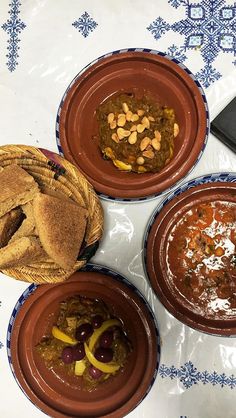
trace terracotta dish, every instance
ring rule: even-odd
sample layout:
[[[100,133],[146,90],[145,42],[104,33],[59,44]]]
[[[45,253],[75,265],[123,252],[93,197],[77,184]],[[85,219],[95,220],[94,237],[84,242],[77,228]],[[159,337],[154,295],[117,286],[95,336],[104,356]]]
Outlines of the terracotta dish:
[[[232,182],[217,182],[197,185],[193,186],[193,180],[189,187],[183,191],[179,190],[166,200],[154,214],[147,229],[145,240],[145,260],[147,272],[152,286],[160,300],[170,313],[184,323],[196,329],[209,333],[223,335],[236,335],[236,320],[235,279],[236,275],[235,250],[236,184]],[[209,218],[203,218],[207,212]],[[181,236],[181,229],[186,232]]]
[[[19,384],[31,401],[44,412],[56,418],[63,417],[123,417],[136,407],[150,389],[156,377],[159,361],[159,337],[153,316],[146,302],[136,288],[128,283],[126,279],[104,268],[89,265],[88,268],[94,271],[81,271],[76,273],[66,282],[55,285],[46,285],[29,289],[21,298],[24,302],[18,313],[19,302],[13,313],[9,327],[9,351],[10,365]],[[46,368],[45,364],[35,348],[43,336],[51,330],[58,312],[59,302],[77,294],[93,298],[102,299],[107,305],[122,322],[133,347],[129,360],[126,366],[121,372],[99,385],[96,390],[89,392],[80,388],[79,381],[80,377],[72,376],[62,372],[57,374]]]
[[[68,88],[59,107],[57,118],[57,138],[59,150],[64,154],[67,159],[77,165],[98,192],[107,197],[123,199],[142,199],[162,193],[178,183],[193,167],[201,156],[208,134],[208,113],[206,100],[203,91],[190,71],[173,59],[155,51],[147,50],[125,50],[109,54],[93,62],[77,75]],[[137,98],[148,94],[161,105],[173,108],[176,114],[176,119],[180,130],[175,142],[174,156],[168,165],[158,173],[147,173],[139,174],[120,171],[109,161],[103,159],[99,146],[98,124],[96,110],[106,99],[123,93],[134,94]]]

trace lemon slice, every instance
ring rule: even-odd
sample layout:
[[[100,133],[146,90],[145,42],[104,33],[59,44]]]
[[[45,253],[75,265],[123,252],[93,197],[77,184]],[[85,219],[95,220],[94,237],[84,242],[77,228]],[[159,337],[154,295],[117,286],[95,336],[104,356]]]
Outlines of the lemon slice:
[[[119,364],[112,362],[108,363],[104,363],[96,359],[93,354],[89,349],[89,348],[86,343],[84,343],[85,351],[87,357],[90,363],[95,367],[105,373],[113,373],[119,370],[120,366]]]
[[[89,342],[89,347],[90,351],[92,351],[97,341],[102,334],[102,333],[108,329],[113,326],[121,326],[121,324],[119,320],[115,319],[109,319],[109,320],[102,322],[104,323],[100,326],[102,327],[97,328],[92,335]]]
[[[53,337],[57,339],[62,341],[71,345],[73,345],[77,344],[77,340],[74,339],[69,336],[59,329],[58,327],[54,326],[52,328],[52,333]]]
[[[74,369],[75,375],[80,376],[82,376],[86,368],[86,365],[83,359],[75,362],[75,367]]]

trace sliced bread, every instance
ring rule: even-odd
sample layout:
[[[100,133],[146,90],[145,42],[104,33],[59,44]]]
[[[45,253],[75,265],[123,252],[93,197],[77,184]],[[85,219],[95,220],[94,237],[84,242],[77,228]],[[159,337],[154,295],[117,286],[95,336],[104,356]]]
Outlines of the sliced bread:
[[[22,221],[23,217],[23,214],[20,208],[16,208],[7,213],[0,218],[0,248],[6,246],[10,239],[17,229]]]
[[[34,198],[39,191],[39,188],[33,177],[24,170],[20,166],[12,164],[4,168],[0,173],[0,191],[1,189],[0,198],[0,217],[14,208],[21,205],[26,203]]]
[[[61,200],[56,197],[40,193],[34,198],[33,202],[34,216],[36,225],[40,240],[44,249],[53,261],[65,270],[71,270],[75,264],[77,258],[84,238],[87,221],[88,211],[84,208],[68,200]]]
[[[38,238],[32,237],[22,237],[0,249],[0,269],[11,268],[17,266],[26,265],[33,261],[39,260],[45,254],[43,249]]]
[[[33,209],[32,201],[29,202],[21,206],[23,212],[25,216],[25,217],[19,228],[16,230],[10,241],[11,242],[15,241],[15,240],[25,236],[37,236],[38,234],[36,228],[34,216]]]

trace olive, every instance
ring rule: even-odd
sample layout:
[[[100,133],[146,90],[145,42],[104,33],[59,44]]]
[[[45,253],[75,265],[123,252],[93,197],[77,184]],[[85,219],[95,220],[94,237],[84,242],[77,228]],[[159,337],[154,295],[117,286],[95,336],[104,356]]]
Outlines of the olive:
[[[91,365],[89,368],[89,375],[94,379],[99,379],[103,374],[103,372],[95,367]]]
[[[83,323],[76,329],[75,336],[76,340],[80,342],[84,342],[91,336],[93,332],[93,328],[91,324],[89,323]]]
[[[103,322],[103,319],[101,315],[95,315],[92,319],[92,325],[94,329],[99,328],[100,328]]]
[[[69,364],[73,362],[73,351],[72,347],[65,347],[62,352],[61,357],[62,361],[66,364]]]
[[[84,345],[83,343],[79,343],[72,347],[73,355],[73,360],[76,361],[82,360],[85,356],[85,352]]]
[[[94,355],[96,359],[104,363],[107,363],[111,361],[113,357],[113,350],[110,348],[108,348],[98,347],[96,350]]]
[[[99,345],[104,348],[107,348],[111,346],[113,342],[113,332],[111,331],[105,331],[101,336],[99,340]]]

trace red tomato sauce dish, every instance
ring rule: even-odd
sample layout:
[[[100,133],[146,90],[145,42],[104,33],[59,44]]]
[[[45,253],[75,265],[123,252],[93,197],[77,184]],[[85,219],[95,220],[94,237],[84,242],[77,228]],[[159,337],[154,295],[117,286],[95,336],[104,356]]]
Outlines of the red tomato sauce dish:
[[[194,328],[208,333],[224,335],[236,335],[236,184],[232,182],[221,182],[217,181],[190,187],[166,199],[153,215],[147,229],[144,246],[145,261],[148,276],[153,289],[163,304],[170,313],[184,323]]]
[[[173,282],[178,289],[180,293],[196,306],[196,302],[201,310],[206,310],[213,315],[217,312],[223,311],[227,314],[228,308],[236,310],[236,232],[235,228],[236,224],[236,203],[222,202],[217,201],[196,205],[186,212],[173,228],[169,236],[167,247],[167,255],[168,271]]]

